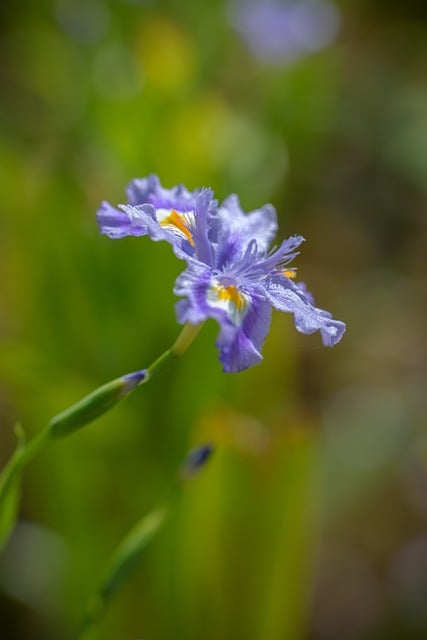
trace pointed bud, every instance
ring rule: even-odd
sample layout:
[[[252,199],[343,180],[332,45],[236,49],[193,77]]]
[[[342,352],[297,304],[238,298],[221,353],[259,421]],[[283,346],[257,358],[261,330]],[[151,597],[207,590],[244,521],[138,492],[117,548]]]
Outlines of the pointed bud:
[[[187,479],[192,476],[198,473],[210,458],[214,450],[213,444],[208,443],[194,448],[187,455],[181,468],[181,475],[183,479]]]
[[[141,370],[121,377],[107,383],[96,390],[75,404],[54,417],[49,423],[49,432],[52,437],[61,437],[67,435],[77,429],[93,421],[109,410],[130,393],[139,385],[148,379],[147,370]]]

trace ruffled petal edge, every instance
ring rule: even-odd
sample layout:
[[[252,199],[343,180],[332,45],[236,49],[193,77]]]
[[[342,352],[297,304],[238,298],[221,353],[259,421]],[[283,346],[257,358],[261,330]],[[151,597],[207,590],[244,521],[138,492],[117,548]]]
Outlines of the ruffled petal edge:
[[[278,310],[292,313],[294,317],[295,326],[298,331],[305,334],[309,334],[319,331],[321,335],[322,342],[324,346],[332,347],[340,341],[346,329],[345,323],[334,319],[330,313],[314,306],[312,296],[301,287],[284,276],[274,275],[266,279],[264,283],[267,295],[272,305]]]

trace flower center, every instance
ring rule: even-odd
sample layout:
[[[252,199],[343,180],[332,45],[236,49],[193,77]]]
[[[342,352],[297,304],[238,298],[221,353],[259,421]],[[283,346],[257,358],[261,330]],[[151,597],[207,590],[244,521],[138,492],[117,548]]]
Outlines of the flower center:
[[[241,292],[240,292],[235,285],[230,285],[226,286],[220,285],[215,286],[218,300],[222,300],[232,302],[238,311],[241,311],[245,306],[247,301]]]
[[[207,301],[210,306],[224,311],[228,317],[236,326],[240,326],[249,309],[250,297],[245,293],[239,290],[234,284],[229,284],[229,279],[224,279],[223,281],[213,280],[208,290]]]

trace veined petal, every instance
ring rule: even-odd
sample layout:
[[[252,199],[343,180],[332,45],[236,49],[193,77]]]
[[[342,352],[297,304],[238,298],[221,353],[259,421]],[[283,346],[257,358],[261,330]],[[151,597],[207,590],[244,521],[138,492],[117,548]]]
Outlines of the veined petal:
[[[183,324],[188,323],[197,324],[213,316],[209,312],[206,302],[206,294],[212,277],[211,270],[208,266],[195,261],[184,271],[179,275],[175,283],[174,289],[174,293],[184,299],[177,302],[176,306],[176,310],[178,321]]]
[[[177,257],[188,260],[195,258],[201,262],[210,263],[212,249],[208,239],[208,217],[214,204],[212,200],[213,192],[209,189],[196,190],[192,196],[183,188],[177,187],[169,191],[162,188],[162,192],[169,192],[167,196],[159,192],[156,198],[150,198],[152,203],[133,205],[120,205],[121,210],[134,219],[143,220],[145,227],[145,233],[156,241],[165,240],[171,244]],[[176,198],[182,190],[183,198],[181,202]],[[173,192],[173,196],[169,195]]]
[[[305,237],[298,235],[294,235],[283,241],[279,248],[275,250],[268,255],[254,262],[253,266],[248,271],[248,275],[255,276],[259,276],[266,275],[277,270],[282,269],[300,253],[294,250],[299,247],[301,243],[305,241]]]
[[[254,239],[256,240],[260,251],[266,251],[273,240],[278,229],[276,212],[273,206],[269,204],[263,206],[246,214],[242,209],[237,195],[233,194],[224,200],[218,211],[218,215],[222,219],[224,227],[228,227],[229,232],[235,229],[245,237],[245,244]]]
[[[199,189],[191,193],[182,184],[166,190],[154,174],[147,177],[133,180],[127,187],[128,204],[119,205],[118,210],[104,201],[98,211],[98,221],[101,231],[112,238],[119,238],[129,235],[148,235],[154,240],[165,240],[172,245],[176,255],[183,259],[197,259],[208,264],[212,263],[212,246],[208,238],[210,226],[209,217],[216,214],[217,203],[213,199],[212,189]]]
[[[264,284],[268,298],[273,306],[280,311],[289,312],[294,315],[295,325],[296,329],[305,334],[310,334],[316,331],[320,331],[321,336],[324,346],[333,346],[340,341],[346,329],[345,323],[333,319],[331,314],[327,311],[315,307],[312,303],[312,297],[290,279],[280,275],[272,275],[265,280]]]
[[[145,178],[136,178],[129,183],[126,189],[128,204],[135,205],[148,203],[150,196],[158,191],[161,186],[159,178],[156,175],[152,174]]]
[[[239,261],[251,241],[255,240],[258,250],[262,254],[266,252],[277,231],[277,219],[274,207],[268,204],[259,209],[246,214],[242,210],[237,195],[231,195],[223,202],[218,211],[215,233],[215,238],[217,246],[215,263],[216,267],[221,269],[226,265]]]
[[[145,178],[138,178],[131,181],[126,190],[128,198],[128,204],[134,205],[151,204],[157,209],[173,209],[182,212],[194,209],[194,195],[182,185],[175,186],[170,189],[162,187],[159,179],[156,175],[152,174]]]
[[[272,309],[268,300],[255,294],[251,298],[248,308],[241,325],[237,327],[226,324],[221,324],[221,330],[216,344],[219,349],[219,357],[225,372],[237,372],[253,366],[262,360],[261,350],[270,326]]]
[[[219,357],[225,372],[236,372],[251,366],[262,360],[261,349],[269,328],[271,319],[271,306],[262,289],[259,285],[241,287],[235,284],[219,280],[210,268],[196,263],[192,265],[177,278],[174,291],[177,295],[186,297],[177,303],[176,310],[179,322],[199,323],[209,318],[217,320],[221,328],[217,343],[219,350]]]
[[[115,208],[107,202],[103,201],[97,211],[97,219],[101,233],[106,235],[112,239],[116,239],[131,235],[136,236],[145,235],[147,232],[146,226],[141,218],[133,216],[131,211],[130,213]]]
[[[211,266],[213,265],[213,247],[209,237],[209,233],[211,228],[213,218],[215,218],[217,211],[217,203],[213,198],[213,191],[209,188],[203,188],[195,191],[195,218],[193,230],[193,237],[195,248],[195,254],[200,261]]]
[[[174,210],[156,210],[152,205],[146,204],[137,206],[127,205],[119,205],[121,211],[134,221],[139,220],[138,224],[144,227],[144,233],[139,235],[148,235],[153,241],[166,241],[171,244],[178,258],[183,259],[194,254],[194,246],[190,229],[189,217],[191,221],[191,214],[186,214],[186,218],[184,218]]]

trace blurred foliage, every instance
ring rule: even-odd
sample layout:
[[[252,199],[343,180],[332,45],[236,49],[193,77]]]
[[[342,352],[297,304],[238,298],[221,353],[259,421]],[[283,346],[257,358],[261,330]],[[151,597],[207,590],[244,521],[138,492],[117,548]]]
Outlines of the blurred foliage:
[[[335,2],[341,24],[337,39],[319,52],[268,64],[254,56],[241,34],[234,30],[226,0],[212,2],[72,0],[21,1],[0,8],[0,183],[3,191],[0,224],[0,464],[4,464],[14,448],[13,423],[20,421],[29,436],[36,434],[51,417],[105,381],[146,366],[176,339],[173,282],[182,267],[167,246],[132,237],[114,242],[98,235],[94,214],[101,199],[120,203],[128,180],[156,172],[165,185],[212,186],[220,199],[235,191],[248,211],[270,201],[278,210],[281,237],[301,232],[308,240],[296,265],[320,305],[349,324],[343,342],[332,351],[321,348],[319,338],[296,335],[291,317],[275,314],[262,365],[237,375],[222,375],[214,346],[217,327],[208,324],[184,358],[97,423],[46,450],[25,473],[21,519],[0,562],[0,627],[6,640],[69,638],[112,552],[129,527],[166,498],[187,450],[199,442],[214,442],[219,449],[205,471],[174,495],[174,512],[107,613],[101,638],[292,640],[419,639],[426,637],[427,513],[426,355],[427,129],[427,14],[424,2]]]

